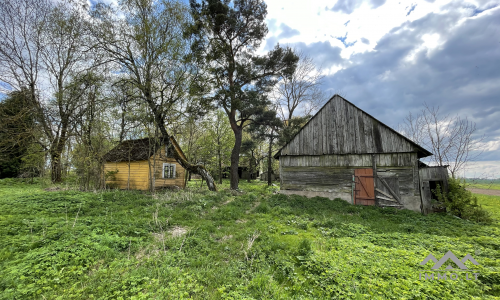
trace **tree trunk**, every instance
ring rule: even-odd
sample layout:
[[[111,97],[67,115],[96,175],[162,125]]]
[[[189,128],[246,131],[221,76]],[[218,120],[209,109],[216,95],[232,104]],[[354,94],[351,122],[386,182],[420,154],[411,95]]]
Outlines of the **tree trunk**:
[[[222,161],[220,147],[218,150],[218,155],[219,171],[219,184],[222,184]]]
[[[274,138],[270,137],[269,143],[268,156],[268,163],[267,178],[268,186],[271,186],[272,184],[272,177],[271,179],[272,171],[272,147],[273,139]],[[271,135],[272,135],[273,132],[271,132]]]
[[[213,191],[217,191],[217,188],[215,184],[214,180],[208,171],[201,165],[194,165],[190,163],[185,159],[181,155],[176,147],[172,147],[174,150],[172,154],[176,160],[182,167],[188,171],[193,173],[198,174],[206,181],[209,190]],[[170,143],[170,137],[165,127],[165,121],[163,115],[159,112],[156,104],[149,95],[149,93],[145,93],[145,97],[148,104],[154,115],[155,121],[160,132],[161,133],[161,137],[165,144]]]
[[[51,154],[51,179],[52,183],[58,183],[62,182],[62,178],[61,161],[61,153],[54,152],[52,153]]]
[[[202,177],[202,180],[205,180],[210,191],[217,191],[217,188],[215,184],[214,180],[211,175],[206,169],[204,166],[200,165],[194,165],[190,163],[185,159],[181,156],[176,147],[171,147],[174,149],[173,153],[172,153],[177,162],[184,168],[188,171],[193,173],[198,174]],[[169,141],[169,139],[166,140]]]
[[[242,140],[242,130],[240,127],[234,126],[233,129],[235,136],[235,144],[232,151],[231,155],[230,178],[230,189],[234,190],[238,190],[239,177],[238,173],[239,159],[240,152]]]

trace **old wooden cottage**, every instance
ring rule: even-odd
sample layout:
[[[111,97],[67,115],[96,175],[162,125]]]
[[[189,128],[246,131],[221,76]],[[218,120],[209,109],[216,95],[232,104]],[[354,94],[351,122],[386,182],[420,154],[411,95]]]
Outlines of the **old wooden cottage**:
[[[392,206],[426,213],[431,210],[430,199],[422,198],[422,183],[419,173],[419,159],[433,154],[373,117],[339,95],[334,95],[317,113],[275,156],[280,161],[280,171],[281,193],[328,197],[329,199],[340,198],[354,204],[366,205]]]
[[[120,143],[104,156],[104,170],[107,186],[122,189],[149,190],[153,185],[155,189],[176,186],[182,188],[185,186],[185,169],[172,157],[173,147],[177,148],[178,152],[185,158],[184,154],[175,139],[171,136],[169,145],[165,145],[148,138],[124,141]]]

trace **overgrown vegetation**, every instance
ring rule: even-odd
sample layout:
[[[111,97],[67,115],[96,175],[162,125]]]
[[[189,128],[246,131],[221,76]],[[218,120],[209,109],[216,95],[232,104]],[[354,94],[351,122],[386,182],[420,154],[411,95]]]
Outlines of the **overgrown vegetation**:
[[[440,204],[446,208],[446,211],[460,218],[477,222],[489,223],[492,221],[489,213],[479,205],[477,197],[471,192],[465,189],[464,184],[458,179],[450,178],[448,180],[448,193],[444,195],[439,184],[433,192],[437,197]]]
[[[274,194],[276,188],[257,183],[240,182],[241,191],[228,191],[229,182],[223,182],[218,193],[192,186],[184,191],[162,193],[154,195],[130,191],[83,192],[56,188],[43,189],[39,184],[26,184],[13,179],[0,180],[0,299],[351,299],[493,299],[500,294],[499,256],[500,232],[497,219],[489,226],[455,218],[447,214],[421,215],[412,211],[353,206],[343,201]],[[441,258],[449,250],[462,259],[468,252],[480,263],[478,280],[419,280],[420,262],[430,253]],[[495,208],[493,218],[499,218],[497,196],[479,200],[488,209]]]

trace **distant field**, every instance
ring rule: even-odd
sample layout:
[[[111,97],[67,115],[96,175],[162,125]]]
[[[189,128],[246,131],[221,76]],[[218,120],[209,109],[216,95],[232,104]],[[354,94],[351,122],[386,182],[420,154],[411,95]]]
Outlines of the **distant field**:
[[[482,207],[486,209],[492,214],[494,218],[500,221],[500,197],[498,196],[494,196],[486,195],[476,194],[479,204],[483,206]]]
[[[500,190],[500,180],[498,179],[493,180],[477,179],[467,179],[466,182],[470,188],[487,189],[489,189]]]

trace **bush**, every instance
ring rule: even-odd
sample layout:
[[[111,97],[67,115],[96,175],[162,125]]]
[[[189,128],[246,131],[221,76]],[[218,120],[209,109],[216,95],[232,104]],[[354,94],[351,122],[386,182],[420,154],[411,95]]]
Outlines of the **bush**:
[[[439,184],[436,189],[432,191],[437,197],[439,202],[446,208],[446,211],[460,218],[477,222],[488,223],[492,222],[490,214],[477,203],[478,199],[470,191],[466,190],[459,179],[449,178],[448,183],[448,194],[443,193]]]

